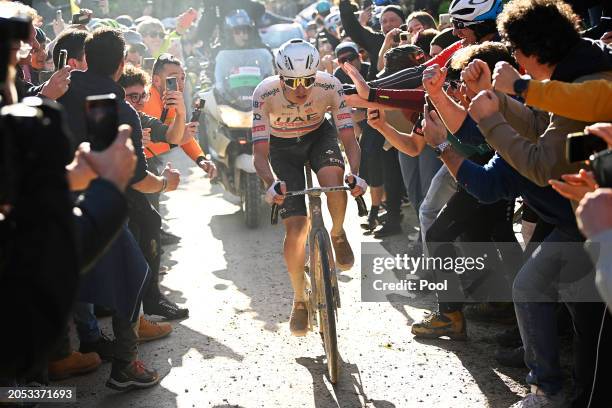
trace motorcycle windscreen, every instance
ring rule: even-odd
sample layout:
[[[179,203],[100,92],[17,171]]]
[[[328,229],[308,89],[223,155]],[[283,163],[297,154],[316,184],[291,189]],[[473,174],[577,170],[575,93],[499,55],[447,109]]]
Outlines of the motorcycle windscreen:
[[[216,58],[215,71],[215,87],[224,100],[233,107],[244,111],[251,110],[252,106],[252,95],[254,90],[261,81],[268,76],[273,75],[274,71],[271,54],[266,49],[256,49],[254,50],[226,50],[220,51]]]

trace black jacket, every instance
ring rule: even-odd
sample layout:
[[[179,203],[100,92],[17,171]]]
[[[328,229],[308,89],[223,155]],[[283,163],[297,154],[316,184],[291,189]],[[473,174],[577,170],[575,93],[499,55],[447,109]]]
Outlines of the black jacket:
[[[131,184],[141,181],[146,175],[147,166],[142,144],[142,130],[138,113],[125,100],[125,90],[110,78],[98,75],[89,71],[72,71],[70,87],[66,93],[58,99],[68,114],[68,123],[71,134],[71,149],[73,153],[81,142],[92,142],[88,139],[86,126],[85,101],[88,96],[99,95],[113,93],[117,95],[119,124],[129,124],[132,128],[131,138],[138,161]]]
[[[362,26],[355,15],[350,1],[342,0],[339,5],[339,9],[341,17],[342,25],[346,33],[354,42],[367,51],[371,63],[369,74],[367,79],[375,79],[377,73],[378,55],[385,39],[385,35],[381,32],[374,32],[367,29]]]
[[[1,155],[0,164],[3,169],[10,168],[10,177],[3,177],[3,191],[12,190],[13,209],[0,225],[0,285],[2,292],[0,299],[0,320],[14,331],[12,335],[5,337],[0,357],[0,376],[22,374],[45,359],[64,327],[76,296],[80,273],[86,272],[113,240],[127,216],[127,204],[124,196],[113,184],[103,180],[94,181],[78,202],[78,215],[72,210],[75,206],[67,184],[65,165],[71,156],[59,109],[54,102],[37,100],[41,105],[37,108],[16,105],[6,108],[0,121],[4,142],[3,147],[11,152],[11,156]],[[27,112],[40,112],[42,120]]]

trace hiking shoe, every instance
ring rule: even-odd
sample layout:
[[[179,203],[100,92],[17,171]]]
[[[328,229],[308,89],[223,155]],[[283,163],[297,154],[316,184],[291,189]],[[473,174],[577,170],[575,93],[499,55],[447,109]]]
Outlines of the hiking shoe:
[[[162,246],[174,245],[179,243],[181,240],[181,238],[175,235],[165,231],[163,230],[164,229],[160,230],[160,242]]]
[[[289,323],[292,335],[300,337],[305,335],[308,331],[308,310],[305,302],[293,302],[293,306],[291,312]]]
[[[163,296],[161,296],[156,302],[147,300],[143,301],[143,310],[145,314],[150,315],[155,315],[163,317],[168,320],[173,320],[185,318],[189,316],[189,310],[186,308],[181,308],[171,301]]]
[[[421,322],[413,324],[411,331],[415,337],[426,338],[437,338],[446,336],[454,340],[467,340],[466,323],[462,311],[457,311],[449,313],[444,313],[436,312],[429,315]]]
[[[132,389],[138,389],[147,388],[155,385],[160,382],[160,377],[156,371],[147,369],[142,361],[134,361],[130,363],[122,363],[114,362],[109,379],[106,383],[107,387],[120,391],[124,391]]]
[[[49,379],[55,381],[65,379],[75,375],[85,374],[94,371],[100,366],[102,362],[99,355],[95,352],[87,353],[81,353],[73,350],[72,353],[67,357],[63,359],[55,361],[48,361],[48,367]]]
[[[564,406],[564,399],[562,393],[552,396],[547,395],[540,389],[536,386],[532,385],[531,388],[531,393],[526,395],[522,400],[512,405],[510,408],[560,408]]]
[[[374,238],[382,238],[399,234],[402,232],[402,228],[400,222],[396,220],[388,220],[383,223],[382,227],[375,231],[374,232]]]
[[[524,356],[525,352],[523,346],[522,346],[509,350],[497,350],[494,357],[497,362],[502,365],[507,367],[522,368],[526,367],[524,360]]]
[[[362,229],[372,232],[379,224],[379,214],[378,210],[374,211],[375,210],[370,210],[370,212],[368,216],[367,223],[364,223],[360,224]]]
[[[138,342],[146,342],[162,338],[168,336],[173,330],[172,326],[168,323],[159,323],[148,320],[142,315],[140,317],[138,333]]]
[[[79,353],[97,353],[102,360],[107,361],[111,361],[113,357],[114,345],[114,341],[101,332],[99,339],[95,342],[80,342]]]
[[[503,347],[512,348],[520,347],[522,345],[522,341],[519,330],[517,326],[516,326],[497,334],[494,336],[495,342],[499,345]]]
[[[481,322],[493,322],[503,324],[511,324],[516,321],[515,312],[512,303],[505,302],[503,303],[481,303],[466,305],[464,308],[464,315],[469,320]]]
[[[348,270],[353,266],[354,262],[354,255],[345,235],[344,231],[341,235],[337,236],[331,236],[331,239],[335,254],[336,266],[342,271]]]

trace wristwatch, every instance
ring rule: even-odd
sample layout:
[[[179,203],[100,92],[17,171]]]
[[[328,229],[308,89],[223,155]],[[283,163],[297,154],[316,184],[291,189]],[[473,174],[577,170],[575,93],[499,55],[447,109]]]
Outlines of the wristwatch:
[[[518,96],[524,98],[524,94],[525,92],[528,88],[529,82],[531,80],[524,78],[520,78],[514,81],[513,87],[514,93]]]
[[[438,158],[439,157],[440,157],[443,152],[452,145],[451,144],[451,143],[447,141],[444,142],[434,147],[434,150]]]

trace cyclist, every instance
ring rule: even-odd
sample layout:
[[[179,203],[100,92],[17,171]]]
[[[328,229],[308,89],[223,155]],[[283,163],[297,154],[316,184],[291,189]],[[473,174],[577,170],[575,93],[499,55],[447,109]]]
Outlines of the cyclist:
[[[307,215],[304,195],[284,198],[282,192],[305,189],[304,166],[308,160],[321,186],[335,186],[343,184],[344,160],[338,145],[338,135],[342,142],[350,165],[350,172],[344,180],[355,185],[350,192],[354,196],[363,195],[368,185],[359,177],[360,149],[354,133],[350,109],[344,101],[342,85],[334,76],[317,70],[321,58],[315,47],[302,40],[294,39],[281,46],[275,59],[279,75],[268,77],[258,85],[253,94],[253,119],[252,136],[255,168],[267,187],[266,201],[280,205],[280,214],[285,226],[284,256],[294,293],[294,299],[290,320],[290,329],[293,335],[302,336],[307,333],[308,319],[305,301],[304,279],[305,246],[308,229]],[[336,257],[336,263],[341,270],[350,269],[354,262],[354,256],[343,229],[347,198],[344,192],[327,193],[327,203],[332,220],[331,239]],[[336,130],[324,116],[329,109],[332,114]]]

